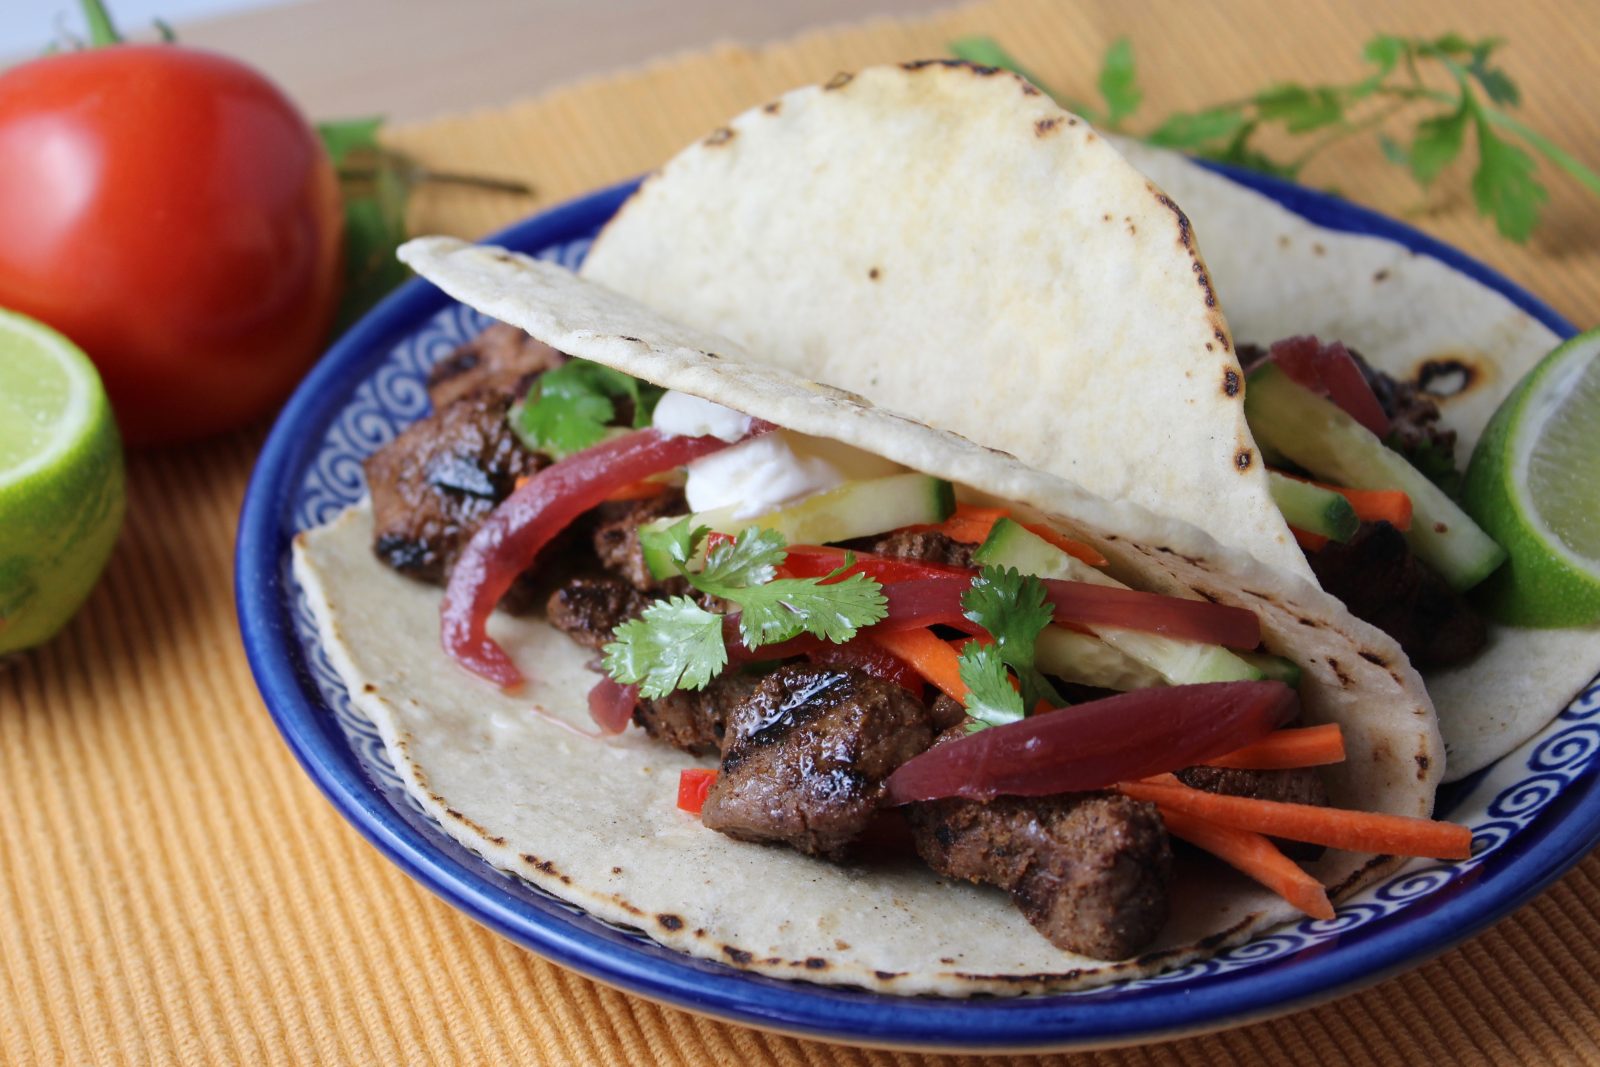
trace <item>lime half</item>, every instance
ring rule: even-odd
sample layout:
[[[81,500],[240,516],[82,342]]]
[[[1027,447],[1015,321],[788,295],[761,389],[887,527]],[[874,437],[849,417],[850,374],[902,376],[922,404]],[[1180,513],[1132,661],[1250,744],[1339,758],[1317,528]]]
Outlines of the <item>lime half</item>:
[[[46,640],[69,620],[94,586],[116,540],[124,508],[124,477],[119,436],[99,375],[86,355],[62,335],[21,315],[0,310],[0,653],[26,648]]]
[[[1473,453],[1462,489],[1465,508],[1509,554],[1509,560],[1483,587],[1483,604],[1494,618],[1515,625],[1550,627],[1581,626],[1600,622],[1600,328],[1569,339],[1543,359],[1500,405]]]

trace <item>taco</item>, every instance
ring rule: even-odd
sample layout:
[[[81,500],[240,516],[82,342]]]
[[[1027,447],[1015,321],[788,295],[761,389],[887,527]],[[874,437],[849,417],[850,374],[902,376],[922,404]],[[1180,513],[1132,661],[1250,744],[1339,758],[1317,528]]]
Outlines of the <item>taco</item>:
[[[1312,585],[1133,503],[1105,501],[1060,478],[847,393],[768,366],[731,340],[681,325],[550,263],[442,237],[410,242],[402,258],[448,293],[506,324],[440,364],[429,382],[436,411],[367,461],[370,501],[295,539],[295,569],[352,700],[373,719],[410,794],[455,837],[487,859],[606,920],[638,928],[666,946],[767,974],[909,994],[1019,993],[1080,988],[1175,966],[1342,898],[1401,861],[1372,851],[1464,854],[1467,832],[1427,821],[1443,761],[1433,711],[1397,646]],[[1332,846],[1302,869],[1242,823],[1265,811],[1292,821],[1249,826]],[[1282,756],[1311,730],[1341,735],[1346,759],[1312,770]],[[1171,842],[1174,834],[1229,856],[1298,903]],[[699,819],[683,811],[715,770]]]
[[[1398,640],[1427,679],[1456,778],[1486,766],[1536,733],[1600,666],[1600,630],[1522,630],[1485,621],[1467,595],[1505,556],[1450,499],[1449,485],[1502,398],[1559,339],[1544,325],[1468,275],[1381,238],[1319,229],[1267,198],[1176,154],[1105,137],[1010,73],[950,61],[873,68],[796,91],[744,114],[665,164],[623,206],[590,249],[582,273],[692,325],[717,330],[773,364],[852,391],[1076,481],[1091,491],[1196,524],[1224,543],[1319,583]],[[1355,444],[1311,441],[1310,424],[1340,419],[1334,404],[1294,401],[1297,385],[1328,393],[1355,404]]]

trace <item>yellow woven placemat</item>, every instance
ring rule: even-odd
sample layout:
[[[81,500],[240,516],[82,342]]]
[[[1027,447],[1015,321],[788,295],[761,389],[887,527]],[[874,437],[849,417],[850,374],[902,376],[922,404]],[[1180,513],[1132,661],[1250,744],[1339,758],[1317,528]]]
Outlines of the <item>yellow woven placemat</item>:
[[[263,427],[196,446],[132,456],[128,523],[107,576],[80,617],[53,644],[12,661],[0,682],[0,1060],[9,1063],[669,1063],[913,1063],[920,1057],[835,1048],[711,1022],[590,984],[484,931],[417,887],[360,839],[316,792],[277,738],[243,661],[231,599],[231,548],[239,505]],[[1149,114],[1238,95],[1275,79],[1346,79],[1370,31],[1501,34],[1513,41],[1505,64],[1527,93],[1526,119],[1595,166],[1600,133],[1592,89],[1600,11],[1580,4],[1429,3],[1391,12],[1386,4],[1243,2],[1214,7],[1142,0],[1061,5],[1015,0],[905,23],[876,22],[758,51],[721,48],[488,113],[394,131],[394,142],[437,166],[526,177],[542,192],[538,201],[438,189],[417,201],[416,228],[477,235],[534,209],[647,169],[736,110],[843,68],[937,53],[958,32],[994,32],[1051,85],[1087,98],[1103,46],[1123,32],[1136,39]],[[1334,1062],[1393,1063],[1600,1060],[1600,940],[1592,918],[1600,901],[1600,861],[1592,856],[1518,914],[1431,964],[1338,1002],[1221,1034],[1084,1057],[1102,1063]],[[1448,192],[1420,224],[1501,268],[1579,322],[1600,321],[1600,203],[1552,176],[1551,222],[1527,248],[1503,243],[1471,215],[1464,193]],[[1419,198],[1404,176],[1365,146],[1342,150],[1307,176],[1391,212],[1415,209]]]

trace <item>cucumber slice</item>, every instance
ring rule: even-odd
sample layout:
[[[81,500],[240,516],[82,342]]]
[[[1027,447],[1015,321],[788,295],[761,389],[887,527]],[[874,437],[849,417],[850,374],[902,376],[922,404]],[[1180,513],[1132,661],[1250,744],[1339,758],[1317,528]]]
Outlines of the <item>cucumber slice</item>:
[[[1263,652],[1239,652],[1235,654],[1258,670],[1262,680],[1280,681],[1292,688],[1298,688],[1302,672],[1299,665],[1283,657]]]
[[[1222,646],[1165,637],[1161,635],[1113,626],[1090,626],[1091,632],[1108,646],[1173,684],[1260,679],[1261,671]],[[974,555],[975,563],[1009,567],[1038,576],[1127,588],[1114,579],[1072,557],[1010,519],[1000,519]]]
[[[1442,575],[1456,591],[1465,591],[1489,576],[1506,557],[1505,551],[1485,534],[1444,492],[1336,405],[1295,383],[1277,366],[1268,362],[1257,368],[1247,379],[1246,415],[1253,436],[1320,478],[1357,489],[1402,489],[1412,498],[1413,522],[1405,536],[1413,551]]]
[[[1040,671],[1069,682],[1122,691],[1153,687],[1165,684],[1165,679],[1155,671],[1131,658],[1095,636],[1056,626],[1048,626],[1039,634],[1035,648],[1035,665]]]
[[[1276,471],[1269,471],[1269,487],[1274,501],[1290,526],[1340,542],[1347,542],[1359,529],[1360,521],[1352,504],[1342,494],[1286,476]]]
[[[757,517],[734,519],[734,506],[691,515],[691,527],[706,526],[717,532],[736,534],[749,526],[771,529],[781,533],[789,544],[826,544],[872,535],[906,526],[942,523],[956,509],[953,488],[948,481],[913,472],[846,483],[806,498],[790,506]],[[647,568],[660,580],[678,574],[670,559],[659,558],[646,547],[644,553]],[[682,518],[669,516],[646,525],[646,529],[663,529]]]

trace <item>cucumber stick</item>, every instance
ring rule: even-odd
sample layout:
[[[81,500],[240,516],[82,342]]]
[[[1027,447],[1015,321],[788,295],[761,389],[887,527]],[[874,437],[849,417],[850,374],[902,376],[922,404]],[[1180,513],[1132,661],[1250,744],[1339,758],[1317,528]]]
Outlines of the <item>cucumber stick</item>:
[[[904,526],[941,523],[953,513],[955,505],[953,487],[946,481],[917,473],[905,473],[847,483],[803,499],[790,506],[751,518],[735,519],[735,506],[690,515],[691,527],[705,526],[720,533],[736,534],[749,526],[777,530],[789,544],[824,544],[872,535]],[[678,573],[670,560],[658,559],[646,547],[644,556],[651,573],[660,580]],[[682,517],[668,517],[646,524],[649,529],[666,528]]]
[[[1506,557],[1505,551],[1485,534],[1444,492],[1336,405],[1294,382],[1277,366],[1268,362],[1257,368],[1248,378],[1245,408],[1251,432],[1260,441],[1325,481],[1359,489],[1400,489],[1412,497],[1413,521],[1405,536],[1413,551],[1442,575],[1456,591],[1465,591],[1487,577]]]
[[[1161,635],[1118,627],[1097,625],[1088,627],[1101,642],[1172,684],[1261,679],[1262,671],[1221,646],[1166,637]],[[980,564],[1009,567],[1044,578],[1062,579],[1125,588],[1120,582],[1079,561],[1010,519],[1000,519],[973,557]]]
[[[1276,471],[1269,471],[1269,486],[1273,500],[1290,526],[1340,542],[1347,542],[1359,529],[1360,521],[1352,504],[1343,496],[1328,489],[1286,476]]]

